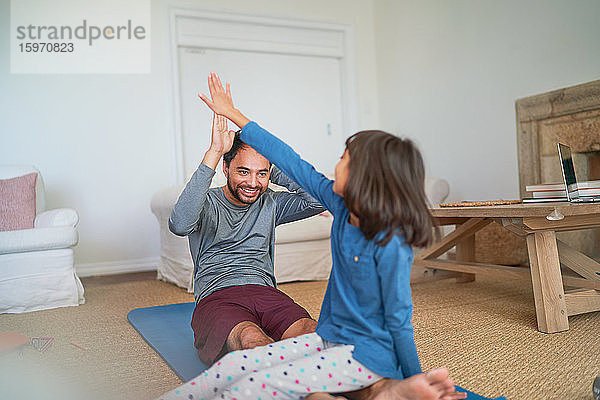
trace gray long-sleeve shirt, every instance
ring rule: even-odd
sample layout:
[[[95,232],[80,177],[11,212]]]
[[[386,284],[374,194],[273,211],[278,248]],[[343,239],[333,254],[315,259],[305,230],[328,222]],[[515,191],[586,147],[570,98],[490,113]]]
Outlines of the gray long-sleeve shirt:
[[[183,191],[174,207],[169,220],[169,228],[176,235],[188,237],[192,257],[194,264],[194,291],[196,302],[217,290],[227,287],[248,284],[256,284],[276,287],[274,273],[274,232],[277,225],[302,219],[318,214],[324,210],[320,203],[304,191],[277,168],[272,168],[271,181],[276,184],[285,187],[291,192],[279,192],[268,189],[252,204],[243,206],[234,205],[225,196],[222,188],[209,188],[215,171],[204,164],[200,164]]]

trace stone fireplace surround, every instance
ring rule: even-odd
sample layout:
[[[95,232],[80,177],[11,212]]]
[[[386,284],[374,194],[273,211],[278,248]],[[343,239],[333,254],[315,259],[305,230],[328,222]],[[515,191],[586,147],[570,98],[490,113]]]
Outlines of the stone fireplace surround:
[[[600,180],[600,80],[578,85],[516,100],[517,135],[520,197],[527,197],[526,185],[562,182],[562,177],[556,143],[561,142],[571,146],[578,180]],[[556,236],[580,251],[597,259],[600,258],[600,229],[561,233]]]

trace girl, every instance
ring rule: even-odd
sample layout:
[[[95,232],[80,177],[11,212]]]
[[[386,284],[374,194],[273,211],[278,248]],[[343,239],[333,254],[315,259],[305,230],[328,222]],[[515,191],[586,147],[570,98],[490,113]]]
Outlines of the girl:
[[[423,186],[424,168],[421,155],[412,142],[380,131],[362,131],[347,139],[345,151],[335,168],[335,181],[331,181],[316,171],[287,145],[267,132],[234,108],[228,83],[226,91],[215,73],[211,73],[209,80],[210,99],[204,95],[199,96],[215,113],[223,115],[241,128],[241,139],[275,164],[329,210],[334,217],[331,233],[331,242],[333,265],[316,332],[265,346],[231,353],[200,376],[168,394],[165,398],[228,398],[233,399],[302,398],[317,392],[339,392],[359,398],[383,396],[392,398],[449,400],[465,398],[465,394],[456,392],[446,370],[434,370],[426,375],[422,374],[413,335],[410,273],[413,257],[411,245],[424,246],[432,241],[433,220],[428,210]]]

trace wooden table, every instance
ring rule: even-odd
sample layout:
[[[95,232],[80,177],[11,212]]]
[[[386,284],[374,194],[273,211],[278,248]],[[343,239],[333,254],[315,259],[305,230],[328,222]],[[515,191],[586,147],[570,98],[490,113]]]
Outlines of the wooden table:
[[[476,273],[484,273],[506,278],[532,279],[538,328],[541,332],[554,333],[569,329],[568,316],[600,310],[600,264],[556,238],[555,232],[568,231],[600,227],[600,204],[574,204],[566,203],[521,204],[497,206],[436,208],[430,210],[440,225],[456,224],[457,228],[441,240],[416,256],[414,264],[422,267],[460,272],[459,281],[474,281]],[[530,268],[516,267],[478,263],[474,262],[475,246],[475,238],[473,234],[495,220],[505,228],[527,240]],[[456,260],[437,259],[438,257],[456,245]],[[575,273],[562,273],[561,263]]]

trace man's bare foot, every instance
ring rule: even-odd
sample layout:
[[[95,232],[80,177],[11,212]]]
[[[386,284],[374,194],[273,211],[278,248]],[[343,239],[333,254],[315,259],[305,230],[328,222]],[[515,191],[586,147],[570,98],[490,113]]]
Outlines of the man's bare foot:
[[[363,390],[355,392],[349,392],[351,398],[355,399],[380,400],[458,400],[466,398],[466,393],[456,392],[453,381],[449,376],[449,371],[445,368],[440,368],[432,370],[425,374],[418,374],[403,380],[383,379]]]

